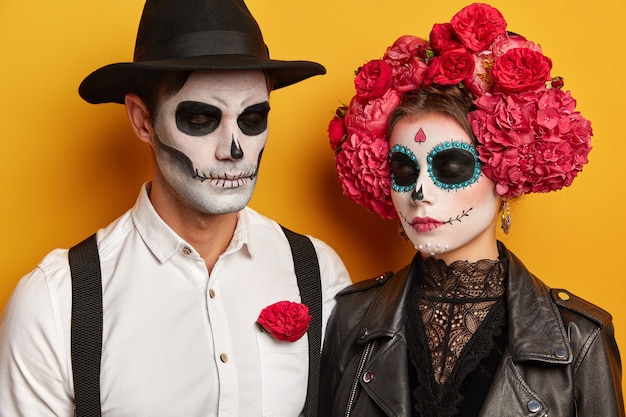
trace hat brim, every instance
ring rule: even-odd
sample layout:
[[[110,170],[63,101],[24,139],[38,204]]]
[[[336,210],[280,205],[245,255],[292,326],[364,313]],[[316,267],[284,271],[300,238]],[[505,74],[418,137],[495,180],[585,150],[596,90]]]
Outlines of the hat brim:
[[[264,59],[252,56],[236,55],[225,55],[221,56],[206,56],[167,60],[118,63],[105,66],[93,72],[84,79],[79,87],[79,95],[86,101],[93,104],[112,102],[123,104],[125,95],[132,90],[136,79],[144,73],[156,71],[188,71],[211,70],[261,70],[268,71],[273,75],[274,83],[273,89],[278,89],[298,82],[313,76],[326,74],[326,69],[320,64],[309,61],[285,61]]]

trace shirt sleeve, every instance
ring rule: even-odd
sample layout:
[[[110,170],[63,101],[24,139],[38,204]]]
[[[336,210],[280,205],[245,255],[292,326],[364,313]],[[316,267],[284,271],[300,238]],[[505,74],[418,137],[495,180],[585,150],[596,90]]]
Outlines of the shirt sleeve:
[[[65,334],[59,320],[59,309],[47,276],[42,269],[37,268],[19,282],[10,299],[0,320],[0,416],[69,416],[74,414],[72,389],[68,381],[67,353],[64,347]]]
[[[325,334],[327,322],[336,303],[335,297],[338,292],[352,283],[348,272],[343,262],[336,252],[329,246],[318,239],[309,236],[312,240],[317,253],[319,262],[322,288],[322,343]]]

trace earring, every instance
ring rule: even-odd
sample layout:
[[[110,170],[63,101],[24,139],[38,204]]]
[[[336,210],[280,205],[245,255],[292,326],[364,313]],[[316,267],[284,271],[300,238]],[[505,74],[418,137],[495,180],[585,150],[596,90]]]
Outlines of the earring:
[[[404,241],[409,242],[410,242],[410,240],[406,234],[404,229],[401,223],[399,223],[397,229],[398,234]]]
[[[508,200],[503,200],[501,207],[501,227],[504,233],[504,234],[508,234],[509,231],[511,227],[512,221],[511,223],[510,209],[509,205]]]

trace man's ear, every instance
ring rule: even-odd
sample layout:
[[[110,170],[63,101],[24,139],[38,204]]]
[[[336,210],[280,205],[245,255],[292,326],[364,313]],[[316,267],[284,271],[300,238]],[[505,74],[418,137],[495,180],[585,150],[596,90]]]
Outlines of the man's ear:
[[[143,141],[152,144],[153,131],[154,131],[148,110],[142,99],[134,93],[128,93],[125,97],[125,105],[128,117],[135,134]]]

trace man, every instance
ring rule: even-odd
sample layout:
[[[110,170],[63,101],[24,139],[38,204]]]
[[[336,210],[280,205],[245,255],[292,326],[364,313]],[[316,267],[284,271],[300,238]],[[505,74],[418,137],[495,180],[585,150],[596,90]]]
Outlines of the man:
[[[255,186],[267,134],[270,91],[325,72],[321,65],[306,61],[271,61],[257,24],[242,0],[147,0],[139,27],[133,62],[108,65],[87,76],[78,91],[88,103],[124,102],[131,125],[138,137],[152,146],[153,178],[142,188],[135,207],[97,234],[102,301],[101,354],[97,405],[104,416],[295,416],[313,413],[315,396],[307,397],[309,362],[319,356],[319,346],[309,347],[312,331],[291,333],[291,327],[300,329],[306,314],[288,239],[278,224],[246,207]],[[58,249],[47,255],[37,268],[19,282],[0,323],[0,416],[73,416],[77,372],[72,361],[80,355],[75,348],[88,344],[79,334],[75,340],[72,328],[80,319],[71,312],[80,300],[73,299],[72,284],[77,268],[70,269],[67,250]],[[312,238],[321,278],[321,334],[334,303],[334,294],[350,282],[346,269],[334,251],[323,242]],[[278,326],[267,325],[278,314]],[[97,321],[91,317],[85,322],[87,328]]]

